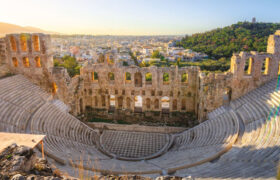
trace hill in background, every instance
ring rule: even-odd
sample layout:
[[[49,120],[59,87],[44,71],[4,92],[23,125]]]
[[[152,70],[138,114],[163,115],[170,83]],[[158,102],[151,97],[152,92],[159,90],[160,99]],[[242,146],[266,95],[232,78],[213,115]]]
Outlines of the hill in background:
[[[47,31],[34,27],[28,26],[24,27],[12,24],[6,23],[4,23],[0,22],[0,37],[7,35],[5,34],[18,33],[40,33],[53,34],[56,33],[51,31]]]
[[[176,45],[189,49],[191,49],[197,52],[202,52],[207,54],[211,57],[217,59],[224,57],[228,59],[233,55],[231,54],[235,52],[246,51],[253,51],[266,52],[268,36],[275,33],[276,30],[280,29],[280,23],[258,23],[241,22],[222,28],[215,29],[204,33],[200,33],[194,34],[190,36],[186,36]]]

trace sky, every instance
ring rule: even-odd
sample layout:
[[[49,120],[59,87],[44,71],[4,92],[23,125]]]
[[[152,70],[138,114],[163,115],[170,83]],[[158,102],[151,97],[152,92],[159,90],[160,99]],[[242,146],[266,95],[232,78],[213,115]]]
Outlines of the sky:
[[[280,22],[280,0],[0,0],[0,22],[10,23],[22,26],[31,26],[51,31],[67,34],[81,34],[104,35],[181,35],[202,32],[216,28],[230,25],[239,21],[251,21],[254,16],[258,22]]]

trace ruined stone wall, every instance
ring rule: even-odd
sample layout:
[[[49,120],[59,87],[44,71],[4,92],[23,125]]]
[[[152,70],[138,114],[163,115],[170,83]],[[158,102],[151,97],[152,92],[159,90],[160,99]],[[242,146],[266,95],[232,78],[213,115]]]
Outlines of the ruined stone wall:
[[[36,84],[41,86],[44,89],[51,92],[51,84],[48,70],[53,66],[53,56],[50,35],[40,34],[35,33],[33,34],[12,34],[6,35],[5,40],[7,53],[6,51],[6,60],[10,71],[15,74],[23,74]]]
[[[80,75],[70,78],[65,68],[53,67],[53,57],[50,36],[42,34],[11,34],[0,40],[0,54],[1,62],[8,65],[10,72],[17,74],[19,73],[24,75],[47,91],[52,92],[54,98],[58,98],[71,107],[71,112],[75,115],[83,114],[87,107],[99,110],[103,113],[110,114],[122,111],[124,115],[127,114],[142,112],[157,112],[166,114],[178,112],[192,112],[196,114],[200,122],[207,119],[207,114],[222,105],[228,104],[232,100],[236,99],[272,79],[277,77],[279,70],[280,48],[280,30],[273,35],[269,36],[267,49],[267,53],[251,52],[243,52],[233,54],[231,61],[231,66],[229,71],[224,73],[202,73],[198,67],[146,67],[142,68],[135,66],[123,66],[119,63],[115,63],[109,60],[95,64],[85,64],[81,70]],[[151,81],[146,79],[146,73],[150,73]],[[142,104],[136,99],[142,99]],[[166,82],[166,76],[170,77]],[[129,73],[129,78],[125,75]]]

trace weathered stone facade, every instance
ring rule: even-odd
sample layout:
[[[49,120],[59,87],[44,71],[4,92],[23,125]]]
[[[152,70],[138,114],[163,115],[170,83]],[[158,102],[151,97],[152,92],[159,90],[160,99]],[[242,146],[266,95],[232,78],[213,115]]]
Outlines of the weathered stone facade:
[[[107,61],[96,64],[86,64],[81,68],[80,75],[70,78],[66,70],[62,68],[53,67],[51,40],[49,35],[39,34],[11,34],[0,40],[0,52],[2,64],[7,64],[11,72],[17,74],[23,74],[37,84],[48,91],[53,92],[54,98],[58,98],[71,107],[71,111],[75,116],[84,113],[87,107],[99,110],[103,113],[119,113],[131,115],[138,113],[158,112],[161,114],[170,114],[176,112],[191,112],[195,113],[200,122],[207,119],[207,113],[243,95],[270,80],[277,77],[279,69],[280,49],[280,31],[277,31],[274,35],[270,35],[268,40],[267,53],[251,52],[242,52],[234,54],[231,59],[231,66],[229,71],[224,73],[202,73],[198,67],[185,67],[181,68],[177,67],[148,67],[142,68],[135,66],[124,66],[112,61],[109,56]]]

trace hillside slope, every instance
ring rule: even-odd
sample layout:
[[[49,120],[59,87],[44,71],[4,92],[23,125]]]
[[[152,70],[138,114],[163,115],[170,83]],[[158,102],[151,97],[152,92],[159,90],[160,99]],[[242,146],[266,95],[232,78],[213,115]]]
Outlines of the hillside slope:
[[[0,22],[0,36],[5,36],[5,34],[16,33],[36,33],[34,32],[41,33],[52,34],[56,32],[47,31],[34,27],[29,27],[31,26],[24,27],[12,24]]]
[[[276,30],[280,29],[280,23],[255,23],[255,24],[247,22],[241,22],[222,28],[215,29],[204,33],[198,33],[191,36],[185,36],[181,41],[176,44],[179,46],[183,46],[184,48],[193,49],[194,51],[206,53],[211,57],[218,59],[222,57],[226,57],[227,58],[231,57],[233,52],[246,51],[253,51],[266,52],[267,41],[269,34],[274,34]]]

